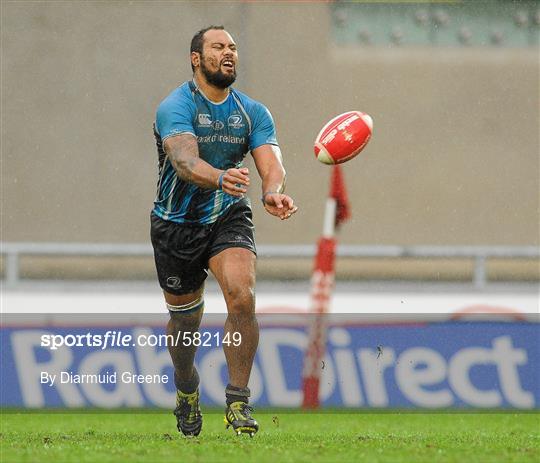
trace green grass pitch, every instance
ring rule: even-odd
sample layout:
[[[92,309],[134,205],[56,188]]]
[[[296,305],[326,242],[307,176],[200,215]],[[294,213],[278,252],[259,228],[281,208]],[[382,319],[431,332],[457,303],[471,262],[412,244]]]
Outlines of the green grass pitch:
[[[223,415],[214,411],[205,414],[202,434],[198,438],[184,439],[176,431],[174,418],[170,412],[142,412],[137,410],[121,413],[61,412],[19,412],[11,410],[1,413],[1,462],[139,462],[162,461],[187,462],[318,462],[329,461],[349,462],[535,462],[540,461],[540,413],[411,413],[369,412],[305,413],[285,411],[259,411],[256,416],[261,426],[260,432],[253,438],[234,435],[231,430],[226,431],[223,424]]]

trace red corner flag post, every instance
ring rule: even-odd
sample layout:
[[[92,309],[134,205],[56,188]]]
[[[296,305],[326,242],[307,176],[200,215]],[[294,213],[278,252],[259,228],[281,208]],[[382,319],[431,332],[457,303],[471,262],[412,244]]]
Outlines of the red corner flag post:
[[[319,404],[319,393],[320,373],[322,369],[326,343],[325,315],[329,309],[329,303],[334,281],[335,248],[336,248],[335,230],[350,217],[350,209],[342,172],[339,166],[335,165],[332,172],[330,194],[327,200],[325,212],[323,234],[319,241],[312,279],[312,286],[310,315],[310,323],[308,337],[308,346],[304,356],[303,379],[303,408],[317,408]]]

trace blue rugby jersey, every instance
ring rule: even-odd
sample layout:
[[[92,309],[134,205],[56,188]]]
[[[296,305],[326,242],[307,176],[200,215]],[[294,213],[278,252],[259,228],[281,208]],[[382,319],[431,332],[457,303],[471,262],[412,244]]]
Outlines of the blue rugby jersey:
[[[197,139],[200,158],[219,169],[240,168],[247,152],[265,144],[277,145],[274,123],[271,114],[264,105],[231,88],[228,97],[220,103],[213,103],[198,89],[193,81],[189,81],[172,91],[159,105],[154,126],[154,132],[158,153],[158,163],[159,171],[156,197],[153,212],[161,218],[179,223],[198,224],[210,224],[216,221],[229,207],[240,199],[218,190],[205,189],[184,181],[179,178],[164,151],[163,144],[168,137],[186,133],[194,135]]]

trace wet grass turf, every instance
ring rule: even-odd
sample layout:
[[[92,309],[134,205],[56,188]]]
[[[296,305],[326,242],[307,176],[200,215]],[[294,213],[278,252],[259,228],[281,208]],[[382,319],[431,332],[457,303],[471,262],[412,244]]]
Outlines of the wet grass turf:
[[[1,462],[68,461],[87,462],[154,461],[197,462],[319,462],[328,461],[411,462],[540,462],[540,414],[488,413],[321,413],[259,412],[255,414],[261,426],[260,432],[252,439],[245,435],[238,437],[224,428],[222,413],[206,413],[202,434],[197,438],[186,439],[176,432],[174,417],[170,412],[142,413],[135,411],[128,413],[31,413],[11,411],[1,414]]]

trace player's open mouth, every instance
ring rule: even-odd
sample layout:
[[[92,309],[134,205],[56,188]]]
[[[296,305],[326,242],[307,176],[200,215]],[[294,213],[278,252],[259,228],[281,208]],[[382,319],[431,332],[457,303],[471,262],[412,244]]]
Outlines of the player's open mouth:
[[[222,66],[228,69],[234,69],[234,65],[232,61],[230,60],[226,60],[222,61]]]

